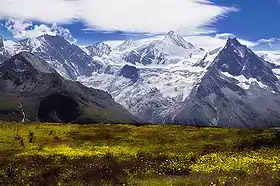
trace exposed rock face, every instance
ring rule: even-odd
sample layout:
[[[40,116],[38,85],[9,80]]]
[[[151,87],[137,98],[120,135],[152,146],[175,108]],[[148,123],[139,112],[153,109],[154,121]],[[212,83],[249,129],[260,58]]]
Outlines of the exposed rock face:
[[[4,51],[4,44],[2,36],[0,34],[0,53]]]
[[[245,46],[241,45],[236,39],[229,39],[225,47],[220,52],[201,81],[193,90],[189,98],[186,99],[184,105],[174,119],[174,123],[197,125],[228,127],[262,127],[279,126],[280,108],[279,81],[271,69],[271,65],[256,55],[249,49]]]
[[[108,93],[98,90],[92,88],[88,88],[79,83],[63,79],[50,65],[40,58],[28,52],[21,52],[3,63],[0,67],[0,120],[31,121],[54,122],[79,123],[136,123],[137,119],[127,112],[123,107],[116,103]]]
[[[134,82],[136,82],[138,80],[139,76],[139,71],[136,67],[127,65],[126,65],[121,69],[120,76],[122,76],[126,78],[130,79]]]

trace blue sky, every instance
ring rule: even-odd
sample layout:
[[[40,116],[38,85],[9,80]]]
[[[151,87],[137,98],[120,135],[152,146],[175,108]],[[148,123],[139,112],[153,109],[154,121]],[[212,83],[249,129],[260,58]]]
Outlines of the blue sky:
[[[232,33],[240,37],[244,38],[248,40],[256,41],[263,38],[270,38],[274,37],[276,38],[280,37],[280,0],[254,0],[256,1],[250,0],[213,0],[212,2],[222,5],[227,6],[232,6],[237,7],[240,11],[233,13],[229,14],[227,18],[218,21],[214,25],[218,30],[220,32]]]
[[[0,10],[0,34],[9,39],[16,39],[18,40],[30,37],[35,37],[44,33],[62,35],[82,45],[92,44],[100,41],[113,40],[139,39],[162,34],[171,30],[175,30],[181,35],[185,36],[200,35],[209,35],[215,37],[217,34],[234,35],[241,39],[256,42],[261,39],[280,38],[280,4],[279,0],[215,0],[199,2],[196,0],[167,0],[163,1],[157,0],[80,0],[73,1],[57,0],[2,0]],[[23,10],[22,6],[28,7]],[[51,9],[47,8],[50,5]]]

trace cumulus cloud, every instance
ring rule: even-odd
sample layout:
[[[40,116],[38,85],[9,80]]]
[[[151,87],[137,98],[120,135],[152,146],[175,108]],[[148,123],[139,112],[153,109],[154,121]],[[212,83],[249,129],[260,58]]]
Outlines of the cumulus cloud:
[[[274,50],[279,51],[280,49],[280,38],[271,38],[267,39],[260,39],[254,47],[255,50],[261,50],[259,51],[263,50],[263,51],[267,50],[271,51]]]
[[[269,43],[269,44],[274,43],[278,41],[280,41],[280,38],[271,38],[267,39],[260,39],[258,42],[258,44]]]
[[[46,24],[35,25],[30,21],[23,20],[9,19],[5,24],[5,26],[12,34],[15,39],[20,40],[28,38],[35,38],[45,34],[52,35],[60,35],[72,42],[76,42],[76,40],[71,34],[69,30],[60,26],[56,24],[52,24],[51,26],[45,25]]]
[[[207,50],[211,50],[215,48],[222,47],[225,45],[228,38],[229,37],[225,37],[219,38],[215,36],[187,36],[189,37],[184,37],[185,40],[195,45],[203,48]],[[247,47],[251,47],[255,45],[256,45],[256,43],[246,40],[238,38],[237,38],[240,43],[247,46]],[[228,34],[228,36],[232,36],[232,34]]]
[[[219,39],[224,39],[233,38],[237,37],[233,34],[231,33],[219,33],[218,35],[217,33],[215,37]]]
[[[187,34],[191,33],[204,32],[208,29],[203,27],[212,23],[225,16],[229,13],[237,10],[234,8],[219,6],[209,2],[208,0],[123,0],[1,0],[0,13],[0,18],[11,17],[40,21],[47,23],[66,23],[78,20],[84,21],[89,28],[101,30],[116,30],[129,32],[164,33],[173,30],[180,30],[184,29]]]

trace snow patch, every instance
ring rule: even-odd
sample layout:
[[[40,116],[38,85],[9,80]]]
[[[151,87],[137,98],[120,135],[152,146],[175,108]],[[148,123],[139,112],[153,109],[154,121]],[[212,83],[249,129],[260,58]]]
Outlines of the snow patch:
[[[267,89],[267,85],[265,85],[261,82],[254,78],[247,78],[243,75],[238,76],[234,76],[230,74],[227,72],[221,72],[223,75],[236,80],[239,82],[238,85],[239,86],[244,89],[246,90],[250,88],[251,85],[255,84],[260,85],[258,86],[264,89]]]

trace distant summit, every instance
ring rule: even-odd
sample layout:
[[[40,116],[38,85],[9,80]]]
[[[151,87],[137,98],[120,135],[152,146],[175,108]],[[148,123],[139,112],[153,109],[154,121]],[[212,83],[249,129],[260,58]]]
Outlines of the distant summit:
[[[95,56],[102,57],[104,55],[108,55],[110,54],[112,50],[110,46],[109,45],[102,42],[98,43],[97,43],[93,45],[87,46],[86,49],[87,49],[89,54],[93,57]]]
[[[195,89],[193,89],[190,97],[185,100],[184,107],[175,118],[173,122],[182,124],[186,123],[196,125],[208,125],[226,127],[260,127],[277,126],[280,115],[279,103],[280,97],[278,96],[279,88],[279,82],[270,65],[245,46],[240,44],[236,38],[229,38],[224,48],[219,53]],[[269,110],[273,107],[273,115]],[[266,102],[270,104],[262,104]]]
[[[154,40],[148,41],[130,50],[126,50],[127,52],[123,54],[122,59],[127,62],[134,64],[141,64],[145,65],[158,64],[168,64],[171,60],[174,64],[179,61],[183,58],[189,58],[193,55],[203,52],[204,50],[200,48],[197,48],[192,44],[185,41],[184,38],[178,35],[174,31],[170,31],[161,39]],[[126,44],[132,44],[127,42]]]

